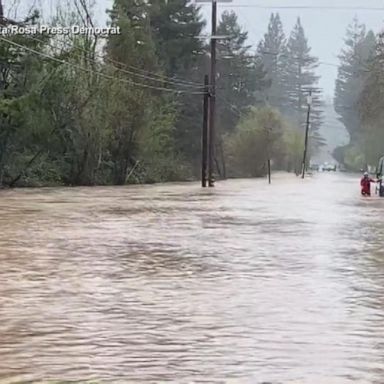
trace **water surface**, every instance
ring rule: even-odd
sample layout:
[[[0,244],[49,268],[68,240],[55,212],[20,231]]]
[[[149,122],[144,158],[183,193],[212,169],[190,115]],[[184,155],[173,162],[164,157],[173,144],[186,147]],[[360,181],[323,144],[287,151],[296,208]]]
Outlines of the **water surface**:
[[[265,180],[232,180],[218,183],[215,189],[202,190],[198,184],[172,184],[153,186],[23,190],[0,192],[0,383],[47,381],[51,380],[148,383],[168,382],[251,383],[382,383],[384,379],[384,236],[383,215],[384,201],[374,196],[370,199],[360,198],[357,177],[341,174],[320,174],[304,180],[288,175],[277,176],[270,187]]]

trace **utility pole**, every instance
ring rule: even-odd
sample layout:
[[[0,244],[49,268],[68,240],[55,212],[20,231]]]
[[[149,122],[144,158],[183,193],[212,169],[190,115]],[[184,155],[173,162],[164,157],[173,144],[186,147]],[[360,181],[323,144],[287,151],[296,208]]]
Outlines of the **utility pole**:
[[[206,3],[208,2],[212,4],[211,30],[210,45],[210,74],[209,101],[208,146],[208,183],[209,187],[214,187],[214,172],[215,152],[216,132],[215,128],[216,106],[216,66],[217,62],[216,53],[216,41],[219,39],[227,39],[231,37],[227,36],[216,36],[217,28],[217,3],[231,3],[233,0],[194,0],[195,3]]]
[[[268,181],[270,185],[271,183],[271,167],[270,150],[270,137],[269,133],[270,133],[268,126],[266,129],[266,141],[267,159],[267,163]]]
[[[210,89],[209,110],[209,136],[208,177],[208,181],[209,187],[214,187],[214,180],[213,176],[214,170],[215,146],[215,135],[216,137],[215,126],[216,102],[216,42],[217,20],[217,0],[212,0],[212,19],[211,42],[211,54],[210,79],[211,85]]]
[[[209,109],[208,111],[209,103],[209,76],[205,74],[204,83],[204,90],[203,113],[203,118],[202,141],[202,162],[201,177],[202,187],[205,188],[207,184],[207,177],[208,155],[208,123]]]
[[[305,134],[305,141],[303,158],[302,169],[302,178],[303,180],[305,176],[306,164],[307,156],[308,140],[309,132],[310,120],[310,116],[312,101],[312,92],[310,89],[309,94],[309,95],[307,99],[307,103],[308,107],[307,112],[306,129]]]

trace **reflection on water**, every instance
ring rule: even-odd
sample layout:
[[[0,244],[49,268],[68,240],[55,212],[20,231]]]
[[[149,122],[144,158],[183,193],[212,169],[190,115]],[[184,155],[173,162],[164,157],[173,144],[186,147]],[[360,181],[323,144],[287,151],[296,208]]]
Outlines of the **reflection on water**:
[[[374,197],[364,200],[359,196],[358,179],[343,175],[321,175],[304,180],[284,175],[277,178],[270,187],[264,180],[242,180],[221,182],[214,190],[201,190],[197,184],[174,184],[144,187],[51,189],[4,191],[0,193],[0,382],[18,382],[46,380],[88,380],[120,382],[166,382],[317,383],[382,383],[384,375],[384,228],[382,224],[384,201]]]

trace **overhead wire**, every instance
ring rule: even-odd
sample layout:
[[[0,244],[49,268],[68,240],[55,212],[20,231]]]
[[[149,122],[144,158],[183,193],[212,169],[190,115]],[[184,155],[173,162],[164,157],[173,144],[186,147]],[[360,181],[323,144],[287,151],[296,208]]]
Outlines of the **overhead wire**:
[[[192,82],[181,80],[176,80],[173,78],[164,75],[160,75],[150,72],[146,72],[151,74],[150,76],[135,72],[120,67],[132,68],[137,68],[118,61],[102,55],[98,54],[79,46],[73,45],[69,42],[65,42],[59,40],[59,42],[63,44],[72,49],[76,49],[85,53],[89,53],[94,54],[94,56],[98,58],[114,64],[113,68],[121,72],[147,80],[171,84],[184,87],[197,88],[201,89],[202,85],[196,82]],[[29,38],[38,42],[45,44],[48,44],[42,40],[30,35]],[[86,58],[87,60],[92,61],[92,58]],[[50,45],[53,49],[53,45],[48,43],[49,47]]]
[[[187,90],[173,89],[162,87],[152,86],[147,84],[139,83],[127,79],[119,78],[102,73],[102,72],[87,68],[81,66],[58,58],[42,52],[33,49],[0,36],[0,40],[19,48],[29,52],[45,58],[70,67],[75,68],[88,73],[93,73],[98,75],[103,78],[109,79],[110,80],[123,82],[131,85],[139,87],[144,88],[179,94],[204,95],[204,92],[191,92]]]
[[[114,66],[113,67],[114,69],[121,72],[144,79],[157,82],[166,82],[177,86],[194,88],[198,89],[202,89],[202,85],[192,82],[182,80],[176,81],[174,78],[146,71],[152,75],[150,76],[138,73]],[[25,46],[20,45],[1,36],[1,40],[18,47],[60,63],[77,67],[82,70],[90,72],[89,69],[69,63],[50,55],[37,51]],[[154,86],[120,78],[119,80],[134,85],[145,88],[149,88],[159,90],[178,93],[203,94],[203,92],[191,92],[179,89],[172,89],[158,86]],[[144,71],[134,66],[130,66],[112,59],[90,51],[82,47],[76,46],[71,44],[71,48],[77,49],[86,53],[91,53],[96,57],[119,66],[134,68],[142,72]],[[326,65],[334,67],[339,67],[339,65],[335,63],[331,63],[323,61],[318,61],[318,65]],[[264,54],[279,55],[285,57],[290,57],[287,55],[273,52],[262,51],[258,53]],[[115,77],[107,75],[103,73],[92,70],[95,73],[105,78],[115,79]],[[37,38],[31,36],[27,36],[34,40],[46,44],[46,42]],[[58,41],[69,47],[69,42]],[[93,58],[86,58],[86,60],[96,62]],[[255,58],[261,56],[255,55]],[[58,49],[58,46],[53,48]],[[370,71],[368,68],[366,72]]]
[[[362,6],[326,6],[304,5],[274,5],[252,4],[230,4],[218,3],[218,6],[225,8],[249,8],[266,9],[270,10],[271,9],[279,9],[310,10],[348,10],[353,11],[357,10],[376,11],[384,11],[384,7]],[[209,5],[204,3],[200,5]]]

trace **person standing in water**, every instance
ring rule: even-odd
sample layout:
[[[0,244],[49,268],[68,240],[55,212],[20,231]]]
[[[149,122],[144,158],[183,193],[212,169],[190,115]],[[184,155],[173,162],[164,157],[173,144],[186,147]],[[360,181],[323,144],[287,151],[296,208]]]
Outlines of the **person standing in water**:
[[[377,181],[370,178],[368,172],[364,172],[364,174],[360,181],[361,189],[361,195],[364,196],[371,196],[371,183],[376,183]]]

